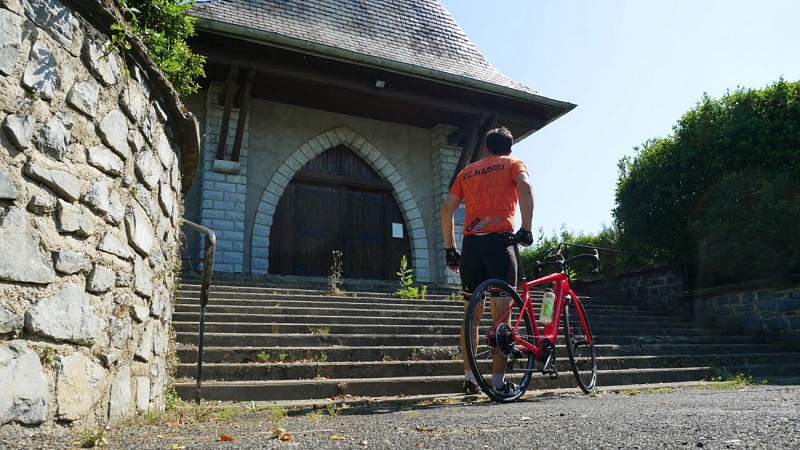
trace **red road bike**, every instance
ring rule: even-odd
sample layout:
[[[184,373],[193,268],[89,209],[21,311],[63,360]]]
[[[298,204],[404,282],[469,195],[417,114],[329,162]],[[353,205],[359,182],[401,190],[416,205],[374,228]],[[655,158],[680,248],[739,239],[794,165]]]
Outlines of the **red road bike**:
[[[592,253],[565,258],[561,249],[570,244],[562,244],[549,253],[545,262],[537,262],[534,267],[535,279],[528,281],[523,278],[521,285],[523,297],[505,281],[494,279],[487,280],[476,288],[468,305],[464,321],[464,330],[471,330],[475,320],[474,313],[481,303],[493,297],[505,298],[511,300],[506,310],[494,316],[498,319],[482,327],[479,320],[478,343],[470,332],[465,332],[467,357],[478,384],[489,397],[498,402],[511,402],[520,398],[527,390],[537,361],[541,364],[540,372],[552,378],[558,378],[555,362],[559,328],[561,328],[570,364],[578,385],[584,393],[588,394],[595,390],[597,375],[597,365],[594,340],[587,315],[579,298],[571,288],[569,283],[570,265],[579,260],[591,260],[596,274],[600,269],[599,253],[596,248]],[[550,286],[554,295],[551,321],[539,328],[531,293],[532,288]],[[506,392],[496,391],[492,385],[492,359],[497,352],[506,357],[506,380],[514,383],[514,388]],[[547,267],[555,267],[553,273],[538,277]]]

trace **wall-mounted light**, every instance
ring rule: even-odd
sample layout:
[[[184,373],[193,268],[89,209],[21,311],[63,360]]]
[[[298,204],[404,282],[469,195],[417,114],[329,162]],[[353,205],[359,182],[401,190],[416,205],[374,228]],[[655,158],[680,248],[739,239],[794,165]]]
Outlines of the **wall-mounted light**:
[[[374,87],[379,90],[384,88],[386,83],[385,80],[380,77],[377,77],[375,80]]]

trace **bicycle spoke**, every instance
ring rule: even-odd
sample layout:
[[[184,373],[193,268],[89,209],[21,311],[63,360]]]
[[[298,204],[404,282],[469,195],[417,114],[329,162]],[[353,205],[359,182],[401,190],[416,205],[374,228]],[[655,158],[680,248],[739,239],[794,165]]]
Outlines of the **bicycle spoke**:
[[[474,341],[471,334],[467,333],[467,357],[478,384],[485,393],[495,401],[508,402],[518,399],[526,390],[531,378],[534,360],[533,356],[521,351],[524,347],[517,344],[519,338],[533,343],[532,323],[522,309],[523,303],[516,292],[507,284],[499,280],[490,280],[481,284],[476,290],[468,307],[465,322],[466,329],[470,329],[474,324],[473,314],[482,298],[487,298],[486,293],[502,298],[508,298],[512,300],[509,314],[511,326],[505,321],[500,321],[494,326],[488,317],[484,317],[478,330],[478,341]],[[496,358],[498,362],[505,361],[505,381],[513,383],[514,387],[507,392],[499,392],[493,388],[493,362]],[[489,301],[487,301],[486,311],[490,309]],[[472,349],[477,343],[477,350]],[[518,325],[517,330],[512,329]]]
[[[595,350],[587,317],[581,304],[570,299],[565,305],[564,316],[564,335],[568,354],[573,371],[580,388],[587,394],[595,389],[597,373],[597,364]],[[581,321],[581,316],[585,319]]]

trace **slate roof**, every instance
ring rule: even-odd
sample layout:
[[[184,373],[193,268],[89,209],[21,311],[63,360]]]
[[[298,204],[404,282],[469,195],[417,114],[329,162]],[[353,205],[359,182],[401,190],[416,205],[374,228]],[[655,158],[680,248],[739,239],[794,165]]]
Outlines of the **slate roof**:
[[[310,47],[331,55],[381,61],[392,67],[407,67],[409,71],[441,79],[457,78],[453,81],[470,84],[492,91],[499,91],[517,97],[547,100],[534,90],[498,72],[484,57],[444,7],[436,0],[199,0],[193,6],[191,14],[199,18],[198,28],[213,28],[220,23],[232,25],[244,36],[266,40],[294,41],[300,46]],[[345,50],[343,56],[336,49]]]

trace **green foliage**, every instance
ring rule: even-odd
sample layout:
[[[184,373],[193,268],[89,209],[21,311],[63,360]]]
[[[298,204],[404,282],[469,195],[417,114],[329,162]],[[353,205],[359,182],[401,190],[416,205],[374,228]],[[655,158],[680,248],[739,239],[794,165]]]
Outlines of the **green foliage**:
[[[427,292],[427,286],[423,285],[421,289],[413,285],[413,269],[409,267],[406,255],[403,255],[400,262],[400,270],[395,274],[398,275],[401,288],[394,292],[399,297],[403,299],[425,299]]]
[[[740,88],[718,100],[706,96],[679,120],[672,136],[646,141],[633,158],[627,157],[620,161],[614,214],[615,222],[621,232],[620,245],[628,250],[649,255],[660,262],[697,261],[706,283],[716,283],[755,277],[775,271],[784,273],[800,271],[800,252],[794,230],[800,218],[800,192],[797,181],[800,177],[800,82],[787,82],[782,79],[762,90]]]
[[[602,274],[607,275],[614,274],[637,268],[650,263],[652,261],[631,255],[610,250],[620,250],[618,230],[614,227],[604,227],[598,234],[589,234],[571,231],[562,226],[560,231],[549,236],[545,236],[543,229],[539,229],[532,245],[527,248],[521,248],[520,255],[524,274],[529,278],[533,277],[533,266],[537,261],[544,262],[548,253],[562,243],[598,248],[600,254]],[[592,272],[593,266],[589,264],[576,265],[572,268],[571,279],[585,278],[596,275]],[[592,250],[584,248],[567,246],[565,252],[566,257],[587,253]]]
[[[79,442],[82,448],[92,448],[105,446],[108,443],[104,435],[105,430],[102,428],[95,429],[85,429],[80,432],[78,436]]]
[[[700,389],[741,389],[753,384],[753,377],[750,375],[746,375],[741,372],[737,372],[734,376],[726,380],[721,376],[717,376],[711,377],[710,381],[715,384],[701,385],[696,387]]]
[[[336,417],[340,415],[341,415],[343,408],[342,406],[334,404],[335,403],[328,403],[326,406],[326,410],[331,417]]]
[[[336,250],[332,251],[333,263],[329,273],[328,282],[328,295],[333,296],[340,296],[344,293],[340,288],[342,280],[342,263],[341,259],[342,255],[341,251]]]
[[[276,425],[281,425],[283,421],[288,415],[288,410],[280,405],[270,405],[268,409],[269,409],[269,417],[272,423]]]
[[[204,76],[205,57],[192,52],[185,40],[194,35],[194,25],[197,19],[187,14],[195,0],[115,0],[123,14],[125,23],[118,23],[112,26],[112,43],[118,51],[122,52],[130,49],[129,41],[134,34],[139,36],[146,46],[152,59],[180,95],[185,96],[196,92],[199,87],[197,80]]]
[[[45,366],[53,366],[55,362],[55,359],[58,354],[56,349],[51,347],[45,347],[40,350],[40,359],[41,363]]]
[[[761,278],[795,269],[800,269],[800,239],[794,237],[800,215],[800,181],[783,177],[775,177],[768,171],[754,169],[747,171],[731,173],[723,177],[698,200],[697,211],[689,221],[689,230],[697,245],[696,262],[700,285],[719,285],[737,282],[744,279]],[[725,208],[719,205],[734,205]]]
[[[216,419],[223,422],[229,422],[234,420],[241,416],[245,411],[240,408],[228,408],[226,407],[217,412]]]
[[[165,389],[165,406],[167,411],[171,411],[181,406],[182,406],[183,402],[176,390],[174,384],[170,383]]]

